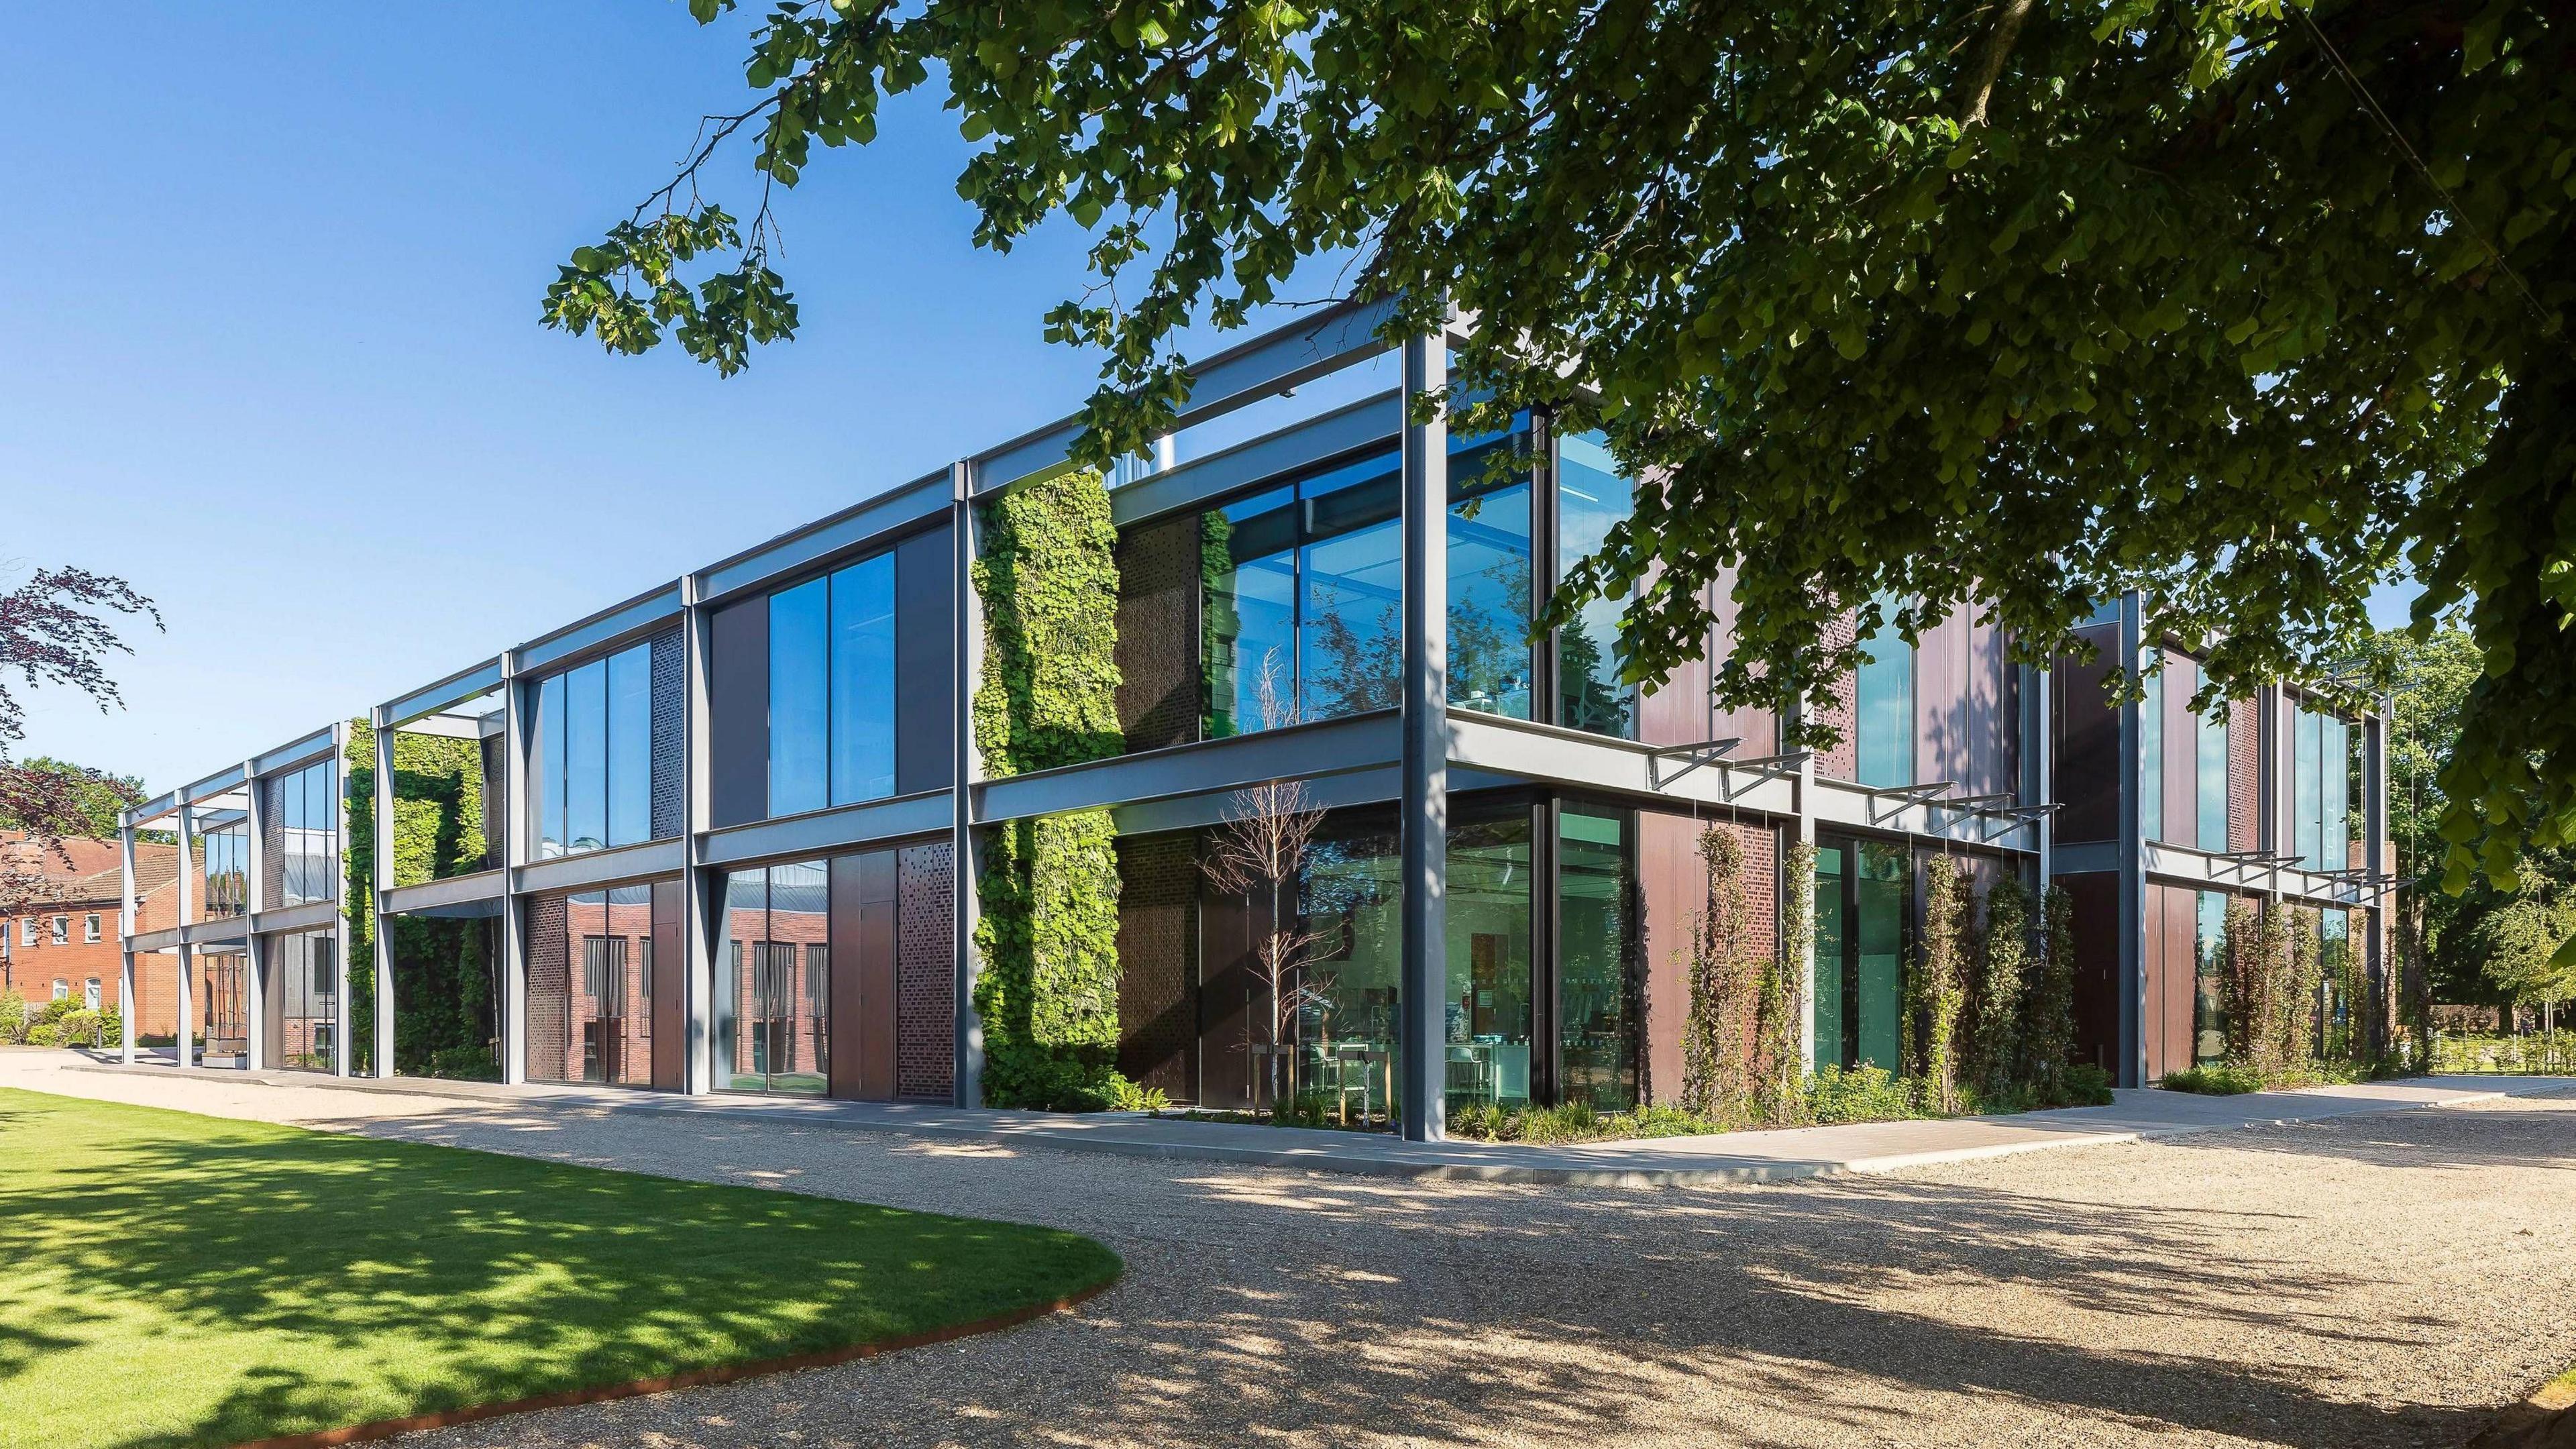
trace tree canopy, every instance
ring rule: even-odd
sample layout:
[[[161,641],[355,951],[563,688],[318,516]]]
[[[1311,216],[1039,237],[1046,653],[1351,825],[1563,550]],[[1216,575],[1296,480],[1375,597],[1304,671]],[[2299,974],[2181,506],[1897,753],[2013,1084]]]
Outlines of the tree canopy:
[[[145,615],[159,628],[159,616],[152,603],[121,580],[69,567],[34,570],[16,588],[0,593],[0,823],[23,830],[41,844],[68,836],[115,834],[115,810],[143,799],[137,783],[42,757],[20,762],[10,759],[9,747],[24,735],[23,706],[12,691],[12,675],[20,687],[67,686],[88,696],[103,710],[121,705],[121,694],[101,661],[110,653],[126,651],[107,615]],[[13,907],[41,882],[38,870],[0,867],[0,911]],[[104,809],[105,829],[97,828]]]
[[[1473,326],[1451,369],[1464,427],[1543,407],[1657,484],[1551,605],[1559,622],[1587,595],[1635,593],[1618,645],[1625,678],[1657,681],[1707,637],[1706,585],[1732,569],[1736,647],[1715,680],[1723,704],[1822,702],[1857,658],[1844,619],[1910,634],[1961,608],[2005,624],[2024,659],[2052,657],[2097,599],[2143,590],[2153,628],[2203,643],[2208,696],[2293,677],[2360,703],[2370,589],[2407,569],[2425,585],[2419,620],[2463,609],[2483,656],[2444,775],[2446,880],[2510,883],[2519,850],[2576,832],[2576,400],[2563,318],[2576,294],[2576,36],[2564,11],[2532,0],[2249,0],[1717,5],[1676,0],[1136,0],[1125,3],[791,0],[753,32],[745,111],[709,119],[677,178],[560,271],[546,320],[630,353],[671,337],[726,373],[799,323],[771,257],[770,186],[797,184],[822,146],[869,142],[884,98],[938,79],[976,152],[958,182],[986,247],[1005,248],[1059,212],[1093,233],[1090,288],[1047,315],[1048,335],[1104,356],[1081,461],[1138,452],[1187,395],[1186,325],[1241,326],[1316,258],[1353,257],[1352,291],[1398,300],[1389,333],[1428,332],[1455,307]],[[705,162],[747,132],[761,200],[747,225],[703,196]],[[706,23],[733,0],[691,0]]]

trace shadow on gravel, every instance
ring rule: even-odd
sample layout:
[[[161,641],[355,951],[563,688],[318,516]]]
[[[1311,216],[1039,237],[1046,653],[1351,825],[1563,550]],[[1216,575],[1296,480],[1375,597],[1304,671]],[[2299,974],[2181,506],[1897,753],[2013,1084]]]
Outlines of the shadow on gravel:
[[[2435,1309],[2391,1315],[2367,1264],[2263,1256],[2263,1243],[2315,1242],[2318,1224],[2384,1212],[2381,1194],[2269,1214],[2200,1190],[2186,1169],[2162,1189],[2183,1205],[2109,1205],[1913,1176],[1839,1179],[1738,1190],[1624,1192],[1433,1184],[992,1149],[831,1130],[745,1128],[672,1120],[652,1133],[636,1169],[700,1173],[932,1209],[1034,1217],[1101,1237],[1129,1258],[1127,1282],[1072,1323],[1028,1330],[971,1364],[882,1365],[950,1422],[873,1421],[886,1379],[818,1381],[756,1423],[750,1400],[727,1399],[706,1432],[718,1442],[758,1442],[782,1432],[1006,1442],[1219,1442],[1296,1431],[1473,1443],[1501,1431],[1572,1444],[1652,1431],[1699,1443],[1914,1442],[1895,1391],[1960,1395],[2010,1423],[2054,1412],[2138,1432],[2224,1434],[2307,1449],[2459,1444],[2491,1417],[2483,1410],[2354,1404],[2331,1391],[2333,1344],[2400,1356],[2442,1348],[2459,1330]],[[2576,1100],[2463,1123],[2431,1111],[2166,1140],[2164,1148],[2337,1156],[2369,1168],[2556,1171],[2576,1137]],[[597,1150],[570,1115],[519,1113],[352,1128],[586,1160]],[[1757,1415],[1778,1410],[1800,1421],[1795,1439],[1765,1439]],[[1722,1383],[1717,1421],[1693,1395]],[[2047,1183],[2047,1158],[2030,1158],[2028,1181]]]

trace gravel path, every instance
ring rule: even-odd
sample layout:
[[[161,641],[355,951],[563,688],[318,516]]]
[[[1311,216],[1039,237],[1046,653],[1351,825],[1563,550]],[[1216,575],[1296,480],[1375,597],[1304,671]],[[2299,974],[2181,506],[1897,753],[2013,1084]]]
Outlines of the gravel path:
[[[0,1053],[0,1083],[1063,1226],[1101,1237],[1127,1258],[1126,1280],[1079,1311],[1000,1335],[742,1384],[503,1419],[403,1441],[437,1449],[994,1444],[1522,1444],[2451,1446],[2576,1358],[2576,1095],[2067,1150],[1881,1176],[1709,1190],[1618,1191],[1387,1181],[959,1144],[726,1120],[489,1108],[444,1100],[67,1073],[33,1053]]]

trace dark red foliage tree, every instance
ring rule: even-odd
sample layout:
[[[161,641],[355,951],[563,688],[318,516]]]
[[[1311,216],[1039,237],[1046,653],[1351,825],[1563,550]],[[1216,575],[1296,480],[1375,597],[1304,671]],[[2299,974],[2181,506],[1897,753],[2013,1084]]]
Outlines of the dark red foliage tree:
[[[37,570],[15,589],[0,595],[0,820],[25,831],[38,850],[60,853],[60,837],[87,833],[91,818],[86,799],[94,788],[105,786],[132,805],[142,798],[132,785],[97,771],[31,767],[12,758],[9,747],[24,735],[24,707],[13,692],[13,682],[28,689],[65,685],[87,694],[103,712],[123,706],[122,694],[102,663],[109,653],[131,653],[107,615],[147,616],[156,630],[163,626],[157,607],[122,579],[68,567]],[[23,851],[0,863],[0,913],[22,905],[41,882],[42,855]]]

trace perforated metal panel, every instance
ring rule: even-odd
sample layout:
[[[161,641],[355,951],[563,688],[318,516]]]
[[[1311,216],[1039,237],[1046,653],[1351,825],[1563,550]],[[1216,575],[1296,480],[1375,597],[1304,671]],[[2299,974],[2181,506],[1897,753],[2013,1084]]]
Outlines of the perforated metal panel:
[[[651,834],[656,840],[678,836],[684,830],[685,714],[685,654],[682,630],[675,628],[653,637],[650,642],[651,757]]]
[[[1195,1053],[1198,1038],[1196,920],[1199,873],[1193,836],[1185,832],[1117,840],[1116,851],[1121,879],[1118,934],[1120,1038],[1118,1060],[1120,1072],[1141,1085],[1163,1088],[1174,1100],[1195,1100],[1197,1084]]]
[[[948,1100],[953,1093],[955,1013],[954,872],[952,847],[944,843],[906,848],[899,853],[897,914],[898,1096],[913,1099]]]

